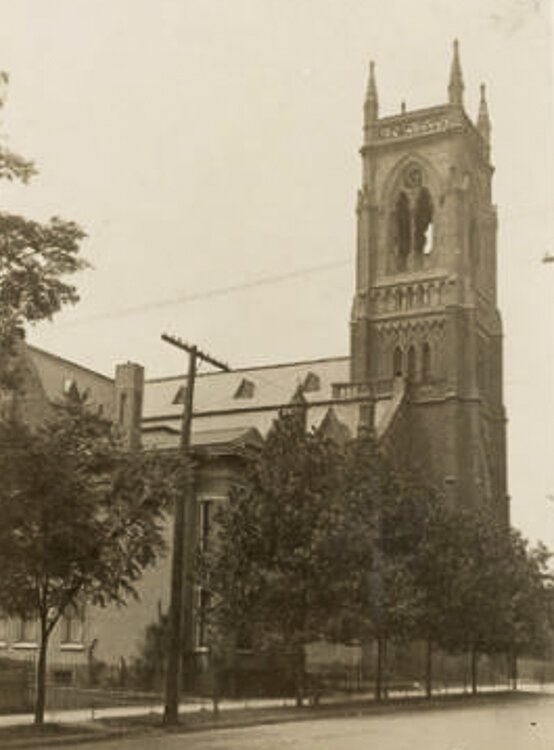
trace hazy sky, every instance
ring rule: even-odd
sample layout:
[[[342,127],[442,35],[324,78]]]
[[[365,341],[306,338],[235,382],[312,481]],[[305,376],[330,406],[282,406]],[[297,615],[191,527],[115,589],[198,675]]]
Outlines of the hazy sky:
[[[354,281],[355,197],[359,184],[362,107],[369,58],[376,61],[381,114],[398,112],[403,98],[411,109],[445,102],[453,37],[460,37],[468,114],[476,116],[479,82],[486,81],[493,126],[494,196],[499,208],[499,291],[505,329],[505,397],[509,419],[509,479],[514,521],[533,537],[542,537],[554,548],[554,505],[545,498],[554,491],[554,318],[553,314],[554,266],[539,262],[545,251],[554,250],[553,129],[553,77],[550,5],[542,0],[167,0],[0,0],[0,67],[11,75],[8,99],[2,113],[1,131],[13,149],[37,160],[41,175],[28,187],[0,184],[0,207],[43,219],[55,214],[81,222],[89,235],[83,250],[95,268],[80,277],[81,304],[31,332],[30,342],[104,372],[128,359],[144,363],[149,376],[177,373],[185,365],[177,353],[159,340],[163,330],[175,333],[237,366],[348,353],[348,318]],[[315,272],[220,295],[202,293],[313,268]],[[165,305],[159,303],[198,295],[197,299]]]

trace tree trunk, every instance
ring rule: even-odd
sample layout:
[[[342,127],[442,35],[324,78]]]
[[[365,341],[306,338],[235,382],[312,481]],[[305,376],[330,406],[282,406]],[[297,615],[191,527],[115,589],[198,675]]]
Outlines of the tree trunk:
[[[518,662],[517,653],[514,647],[510,651],[510,675],[511,689],[515,691],[518,689]]]
[[[295,682],[296,704],[297,707],[303,707],[303,702],[305,686],[305,660],[304,649],[302,645],[300,645],[295,659],[295,668],[294,672]]]
[[[375,687],[375,700],[380,701],[383,699],[385,691],[384,686],[384,676],[386,668],[386,639],[380,636],[377,640],[377,663]]]
[[[216,718],[219,716],[220,688],[220,672],[219,663],[218,665],[215,660],[212,663],[212,695],[213,713]]]
[[[49,634],[47,628],[46,613],[41,613],[40,618],[40,638],[39,651],[36,674],[36,690],[34,720],[34,724],[41,725],[44,723],[44,719],[46,696],[46,679],[47,651]]]
[[[472,694],[475,695],[477,694],[478,679],[478,661],[479,655],[476,647],[473,645],[471,652],[471,678]]]
[[[432,696],[432,658],[433,644],[431,639],[428,639],[426,643],[426,663],[425,674],[426,696],[429,700]]]

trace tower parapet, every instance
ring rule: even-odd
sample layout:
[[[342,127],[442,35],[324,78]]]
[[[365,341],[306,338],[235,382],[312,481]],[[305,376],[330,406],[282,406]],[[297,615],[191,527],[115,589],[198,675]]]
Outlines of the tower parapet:
[[[457,42],[455,43],[446,104],[379,117],[373,65],[364,104],[363,180],[356,207],[358,220],[356,287],[351,320],[351,379],[353,383],[376,382],[397,377],[406,379],[410,418],[407,422],[415,458],[456,501],[476,504],[486,501],[498,503],[500,515],[507,514],[505,466],[505,420],[502,396],[502,342],[501,317],[496,305],[496,210],[491,200],[490,121],[484,88],[476,124],[467,116],[463,104],[464,85]],[[456,476],[455,484],[446,480]]]

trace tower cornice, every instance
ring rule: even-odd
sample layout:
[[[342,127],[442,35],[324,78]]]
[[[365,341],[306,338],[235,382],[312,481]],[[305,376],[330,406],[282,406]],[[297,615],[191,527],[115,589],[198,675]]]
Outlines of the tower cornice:
[[[481,160],[490,168],[488,146],[482,135],[464,110],[458,106],[446,104],[419,109],[380,118],[375,122],[371,138],[359,149],[362,157],[371,151],[409,142],[414,142],[455,133],[464,133],[468,135],[474,148]]]

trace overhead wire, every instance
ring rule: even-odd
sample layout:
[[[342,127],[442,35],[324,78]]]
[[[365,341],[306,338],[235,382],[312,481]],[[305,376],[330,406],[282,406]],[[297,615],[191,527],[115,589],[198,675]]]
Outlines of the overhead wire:
[[[262,286],[266,286],[318,273],[334,268],[345,267],[353,263],[353,258],[347,259],[338,259],[314,266],[285,273],[272,275],[202,291],[189,293],[151,302],[124,308],[115,308],[104,312],[70,321],[58,323],[58,327],[71,327],[111,318],[131,315],[157,309],[160,309],[244,291]]]

